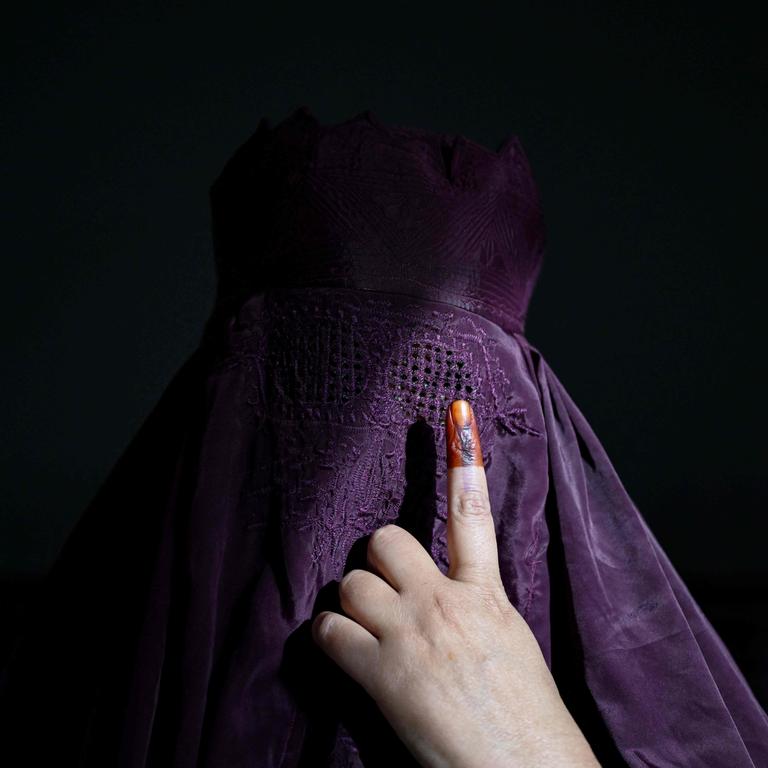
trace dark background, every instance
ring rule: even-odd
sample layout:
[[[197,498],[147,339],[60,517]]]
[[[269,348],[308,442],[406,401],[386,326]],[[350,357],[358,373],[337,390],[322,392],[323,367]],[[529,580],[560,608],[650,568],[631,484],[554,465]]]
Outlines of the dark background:
[[[275,123],[304,103],[325,123],[336,123],[368,108],[383,122],[459,133],[494,148],[511,132],[520,135],[542,194],[549,247],[530,311],[526,335],[545,356],[598,434],[630,494],[766,705],[768,701],[768,603],[765,549],[768,506],[765,338],[766,45],[762,26],[734,3],[586,3],[287,6],[282,14],[264,3],[171,9],[137,2],[15,7],[3,21],[2,210],[2,463],[0,561],[5,627],[12,626],[79,515],[183,361],[194,350],[213,302],[215,279],[209,227],[208,186],[264,114]]]

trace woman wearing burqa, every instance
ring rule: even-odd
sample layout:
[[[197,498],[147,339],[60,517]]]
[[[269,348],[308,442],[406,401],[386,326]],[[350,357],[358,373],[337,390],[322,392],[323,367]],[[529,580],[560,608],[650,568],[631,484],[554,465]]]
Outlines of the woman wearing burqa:
[[[742,768],[768,765],[768,720],[724,645],[689,593],[628,495],[593,431],[541,354],[525,337],[525,315],[543,259],[545,237],[537,190],[522,145],[511,135],[495,153],[460,135],[382,125],[369,110],[336,125],[322,125],[302,106],[273,128],[265,118],[210,188],[219,294],[198,348],[178,372],[80,520],[51,572],[4,678],[3,751],[22,755],[4,765],[330,767],[415,765],[369,696],[318,648],[310,634],[311,619],[324,609],[339,612],[338,582],[349,569],[364,568],[366,539],[378,528],[394,522],[418,538],[443,574],[448,571],[443,413],[455,397],[471,402],[480,431],[504,590],[532,631],[567,706],[602,765]]]

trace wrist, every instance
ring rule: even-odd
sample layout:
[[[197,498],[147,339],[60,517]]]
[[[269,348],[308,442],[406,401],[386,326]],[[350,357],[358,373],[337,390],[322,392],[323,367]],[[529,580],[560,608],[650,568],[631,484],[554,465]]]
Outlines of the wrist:
[[[514,733],[499,733],[492,742],[485,745],[476,744],[471,756],[467,755],[447,763],[452,768],[601,768],[588,742],[558,694],[556,699],[539,710],[540,714],[525,719],[527,723]],[[532,713],[538,708],[533,707],[528,711]]]
[[[558,703],[549,709],[547,714],[526,730],[505,757],[506,761],[501,760],[493,765],[525,768],[552,768],[559,766],[570,768],[601,768],[588,742],[563,702],[558,695]]]

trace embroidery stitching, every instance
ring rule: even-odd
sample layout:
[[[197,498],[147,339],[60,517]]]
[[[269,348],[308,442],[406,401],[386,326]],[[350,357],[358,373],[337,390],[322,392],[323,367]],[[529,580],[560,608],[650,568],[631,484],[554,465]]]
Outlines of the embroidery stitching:
[[[247,377],[247,401],[254,419],[273,430],[274,449],[252,472],[247,505],[253,511],[246,525],[251,528],[260,525],[272,500],[279,504],[283,533],[309,534],[312,564],[329,559],[340,571],[344,555],[356,540],[396,518],[403,500],[405,461],[398,447],[404,443],[407,429],[419,419],[434,429],[437,451],[442,450],[444,410],[454,398],[470,399],[479,420],[486,467],[490,465],[496,436],[503,433],[541,436],[541,432],[527,422],[526,412],[499,360],[498,343],[477,318],[450,310],[424,309],[424,305],[375,294],[334,290],[293,290],[267,295],[239,315],[231,327],[225,359],[238,361]],[[447,499],[437,492],[431,555],[446,571],[448,564],[445,531]],[[288,421],[292,428],[281,430],[280,425]],[[437,477],[445,474],[437,464]]]

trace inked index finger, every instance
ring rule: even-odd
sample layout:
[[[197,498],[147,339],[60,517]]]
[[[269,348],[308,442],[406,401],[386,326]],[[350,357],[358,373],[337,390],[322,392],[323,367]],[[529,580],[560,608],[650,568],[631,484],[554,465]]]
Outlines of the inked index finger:
[[[500,581],[499,563],[494,520],[492,516],[478,428],[471,405],[465,400],[454,400],[448,408],[446,415],[446,432],[448,503],[447,538],[449,561],[449,577],[454,579],[487,583]]]

